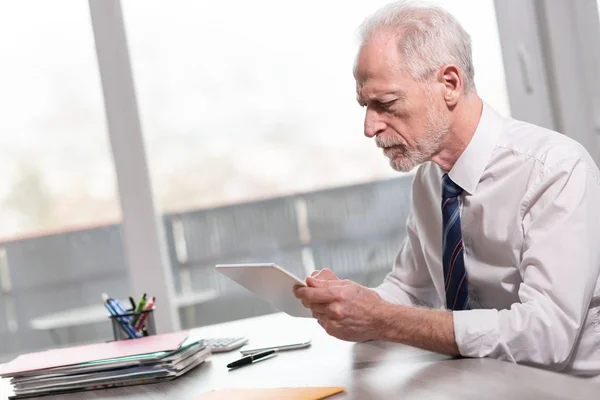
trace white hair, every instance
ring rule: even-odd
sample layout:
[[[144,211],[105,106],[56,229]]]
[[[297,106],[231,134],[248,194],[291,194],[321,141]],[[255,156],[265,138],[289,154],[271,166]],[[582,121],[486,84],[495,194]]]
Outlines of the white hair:
[[[415,79],[422,82],[426,80],[443,65],[452,64],[456,65],[462,73],[464,92],[475,91],[474,76],[474,69],[472,58],[471,38],[454,16],[444,9],[439,7],[408,1],[398,1],[384,6],[373,14],[365,19],[359,29],[361,49],[374,34],[389,31],[397,35],[399,49],[404,57],[406,64],[406,71]]]

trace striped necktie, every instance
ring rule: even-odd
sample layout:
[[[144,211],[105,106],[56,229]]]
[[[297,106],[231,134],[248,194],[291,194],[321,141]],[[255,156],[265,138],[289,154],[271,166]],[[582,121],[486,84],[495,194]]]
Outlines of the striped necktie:
[[[442,206],[443,228],[443,267],[447,309],[453,310],[466,310],[470,309],[470,305],[468,293],[468,286],[464,264],[463,251],[459,204],[458,198],[463,191],[463,189],[453,182],[446,173],[442,179]]]

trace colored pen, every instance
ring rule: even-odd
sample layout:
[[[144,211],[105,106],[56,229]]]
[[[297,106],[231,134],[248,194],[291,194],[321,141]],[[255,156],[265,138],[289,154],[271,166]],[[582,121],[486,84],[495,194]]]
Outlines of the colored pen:
[[[134,319],[130,316],[125,315],[129,314],[126,309],[121,303],[119,300],[113,298],[109,298],[109,301],[113,307],[119,314],[119,315],[123,315],[123,319],[127,320],[131,325]]]
[[[135,330],[132,326],[130,321],[123,317],[116,307],[114,301],[106,293],[102,293],[102,298],[105,306],[111,315],[115,317],[119,323],[119,324],[123,330],[129,338],[138,338],[139,336]]]
[[[256,361],[272,355],[278,350],[274,349],[266,351],[259,353],[253,354],[242,358],[231,363],[227,365],[227,368],[235,368],[250,364]]]
[[[147,303],[145,308],[144,311],[149,311],[142,314],[135,325],[135,327],[136,331],[140,331],[149,316],[150,312],[149,312],[154,306],[156,298],[153,296]]]
[[[131,311],[134,312],[135,312],[136,308],[136,305],[134,300],[132,296],[129,296],[129,300],[131,305],[132,305],[132,307]]]
[[[123,305],[116,299],[109,297],[107,302],[116,312],[119,317],[117,318],[127,329],[129,333],[129,338],[138,338],[140,337],[135,330],[133,323],[133,317],[125,315],[128,313]]]
[[[140,314],[139,313],[145,309],[145,307],[147,300],[147,295],[145,292],[142,297],[139,301],[135,310],[135,314],[133,323],[136,324],[140,316]]]
[[[103,292],[102,297],[103,303],[105,307],[109,312],[110,316],[116,316],[120,315],[118,313],[109,302],[109,298],[108,294],[104,293]],[[129,332],[126,327],[122,324],[120,323],[121,328],[122,328],[129,337]],[[119,318],[117,318],[117,322],[121,322]]]

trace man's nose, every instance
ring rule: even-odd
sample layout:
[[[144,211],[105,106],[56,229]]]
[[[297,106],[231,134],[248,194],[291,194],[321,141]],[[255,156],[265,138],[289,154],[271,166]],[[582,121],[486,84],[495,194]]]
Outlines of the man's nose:
[[[374,110],[370,108],[367,108],[365,116],[364,127],[364,132],[365,136],[371,138],[375,136],[381,132],[385,130],[386,126],[385,122],[382,121],[380,115]]]

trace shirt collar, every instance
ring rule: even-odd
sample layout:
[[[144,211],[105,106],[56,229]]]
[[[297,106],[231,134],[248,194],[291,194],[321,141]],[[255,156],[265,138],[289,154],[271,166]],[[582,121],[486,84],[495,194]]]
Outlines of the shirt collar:
[[[474,193],[482,175],[489,161],[498,139],[502,131],[503,118],[484,102],[481,117],[475,132],[469,143],[448,174],[452,180],[471,196]]]

